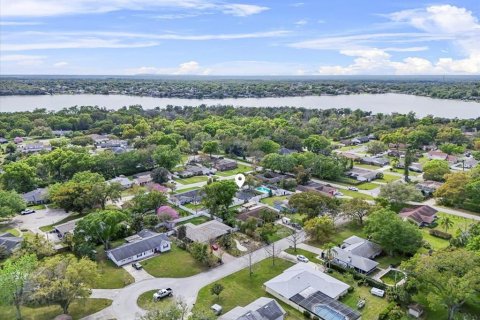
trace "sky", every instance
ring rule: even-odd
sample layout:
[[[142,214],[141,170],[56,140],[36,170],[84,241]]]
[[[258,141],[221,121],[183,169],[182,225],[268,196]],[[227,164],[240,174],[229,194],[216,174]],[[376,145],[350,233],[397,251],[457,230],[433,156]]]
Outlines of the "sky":
[[[228,1],[206,0],[0,0],[0,74],[133,75],[149,74],[168,75],[425,75],[480,75],[480,0],[436,2],[416,0],[243,0]]]

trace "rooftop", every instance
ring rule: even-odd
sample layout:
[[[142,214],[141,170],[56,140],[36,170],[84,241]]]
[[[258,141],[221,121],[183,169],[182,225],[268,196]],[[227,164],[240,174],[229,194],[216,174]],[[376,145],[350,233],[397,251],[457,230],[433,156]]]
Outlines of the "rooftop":
[[[186,237],[192,241],[197,242],[207,242],[213,239],[215,239],[225,234],[229,233],[232,229],[231,227],[215,220],[212,220],[199,225],[195,225],[191,223],[185,224],[186,230]]]

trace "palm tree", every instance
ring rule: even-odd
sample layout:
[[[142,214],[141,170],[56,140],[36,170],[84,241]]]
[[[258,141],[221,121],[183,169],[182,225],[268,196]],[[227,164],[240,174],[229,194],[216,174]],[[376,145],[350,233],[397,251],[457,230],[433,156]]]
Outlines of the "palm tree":
[[[439,225],[443,227],[446,233],[448,230],[448,229],[452,227],[454,223],[448,216],[442,216],[439,221]]]
[[[325,252],[324,258],[326,259],[326,263],[329,270],[330,269],[331,263],[332,259],[333,260],[335,253],[335,252],[333,249],[335,246],[336,245],[330,242],[326,244],[325,243],[325,247],[324,254]]]

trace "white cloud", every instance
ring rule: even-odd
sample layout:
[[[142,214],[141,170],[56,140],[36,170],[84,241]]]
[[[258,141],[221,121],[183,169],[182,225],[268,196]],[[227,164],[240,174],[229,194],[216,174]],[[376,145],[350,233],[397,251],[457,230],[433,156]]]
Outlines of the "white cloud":
[[[291,7],[300,7],[304,6],[304,3],[302,2],[298,2],[290,4]]]
[[[117,39],[84,38],[77,38],[79,39],[57,40],[59,41],[42,42],[22,43],[14,44],[4,43],[1,47],[1,51],[19,51],[36,50],[59,49],[69,49],[92,48],[130,48],[149,47],[158,45],[159,43],[154,41],[144,42],[123,42]]]
[[[45,56],[33,55],[22,55],[18,54],[20,55],[0,55],[0,62],[18,65],[21,66],[34,66],[42,64],[46,58]]]
[[[306,19],[302,19],[295,22],[296,25],[301,26],[308,24],[308,20]]]
[[[5,17],[42,17],[66,15],[104,13],[122,10],[141,10],[164,9],[187,10],[191,12],[199,12],[211,10],[231,15],[242,17],[260,13],[268,9],[267,7],[240,3],[228,4],[215,0],[103,0],[99,1],[85,0],[74,0],[70,1],[62,0],[0,0],[0,16]]]
[[[42,24],[40,22],[28,21],[0,21],[0,26],[27,26],[38,25]]]
[[[68,64],[68,62],[62,61],[56,63],[55,62],[53,66],[57,68],[62,68],[67,66]]]

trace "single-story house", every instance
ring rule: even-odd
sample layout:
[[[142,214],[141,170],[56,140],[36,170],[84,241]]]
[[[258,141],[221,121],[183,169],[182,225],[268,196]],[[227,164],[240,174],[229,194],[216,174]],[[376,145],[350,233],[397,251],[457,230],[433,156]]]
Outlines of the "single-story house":
[[[364,274],[368,274],[375,270],[378,265],[376,261],[372,260],[382,252],[381,247],[371,241],[355,236],[351,236],[343,242],[341,246],[333,248],[333,262],[347,268],[351,268],[360,273]],[[323,252],[321,256],[324,256]]]
[[[6,233],[0,234],[0,246],[5,248],[8,254],[10,254],[14,251],[20,247],[23,240],[23,238],[14,236],[14,235],[8,232]]]
[[[459,160],[456,156],[450,155],[449,155],[446,153],[437,150],[435,151],[429,151],[427,155],[430,161],[431,160],[445,160],[451,164],[454,164],[458,162]]]
[[[299,263],[287,269],[281,274],[274,278],[264,283],[266,292],[283,302],[302,312],[306,311],[312,315],[323,319],[327,316],[332,317],[328,319],[358,320],[361,314],[336,300],[348,293],[349,285],[332,277],[329,275],[320,271],[312,265],[303,263]],[[334,319],[332,314],[335,315]]]
[[[376,157],[364,157],[360,159],[360,162],[366,164],[383,167],[389,164],[389,160],[388,158]]]
[[[339,155],[344,157],[348,159],[355,160],[359,160],[361,157],[355,154],[347,152],[343,152],[339,153]]]
[[[255,175],[255,178],[266,184],[276,184],[290,178],[290,176],[283,174],[278,173],[271,171],[267,171],[263,173]]]
[[[23,194],[22,195],[22,196],[25,201],[28,205],[34,205],[43,204],[48,202],[48,189],[46,188],[38,188],[34,190]]]
[[[127,189],[132,187],[133,183],[133,181],[122,175],[121,175],[118,177],[114,178],[107,181],[109,183],[119,183],[123,189]]]
[[[175,204],[179,205],[183,205],[191,203],[195,204],[200,203],[203,198],[205,194],[204,193],[201,189],[196,189],[198,190],[193,190],[177,194],[172,196],[171,199]]]
[[[151,182],[152,183],[148,183],[145,185],[147,189],[151,191],[154,190],[165,193],[170,191],[171,190],[167,187],[157,183]]]
[[[151,175],[152,173],[152,171],[145,171],[143,172],[137,173],[132,176],[134,179],[137,178],[147,175]]]
[[[479,161],[472,157],[468,157],[464,159],[459,162],[462,162],[462,166],[466,169],[470,169],[473,168],[479,164]]]
[[[25,140],[21,137],[15,137],[13,140],[14,143],[17,144],[21,143]]]
[[[258,205],[258,206],[251,208],[247,211],[240,213],[236,218],[241,221],[245,221],[250,218],[254,218],[258,220],[262,221],[261,217],[260,216],[263,211],[267,211],[275,213],[275,214],[279,219],[279,214],[275,211],[268,207],[264,205]]]
[[[427,226],[431,224],[436,218],[437,210],[427,205],[420,205],[422,206],[417,206],[410,208],[405,208],[401,210],[399,214],[402,218],[407,219],[414,222],[419,226]]]
[[[337,191],[337,189],[331,186],[331,185],[319,183],[311,181],[306,185],[298,185],[296,189],[296,190],[304,192],[310,191],[317,192],[325,196],[332,197],[334,196]]]
[[[55,136],[62,137],[64,136],[72,133],[72,130],[52,130],[52,132]]]
[[[171,242],[166,234],[160,234],[149,231],[147,232],[141,232],[137,234],[139,236],[134,239],[131,237],[129,242],[118,247],[107,251],[107,255],[118,267],[153,255],[158,252],[165,252],[171,250]]]
[[[8,140],[2,137],[0,139],[0,144],[4,144],[8,143]]]
[[[211,220],[199,225],[195,225],[191,223],[185,223],[186,231],[186,238],[191,241],[194,242],[208,243],[209,242],[215,240],[224,235],[232,232],[233,229],[231,227],[216,220]]]
[[[264,297],[261,297],[249,304],[244,307],[238,306],[234,308],[228,312],[218,318],[218,320],[284,320],[286,313],[284,310],[275,299],[268,298]]]
[[[236,161],[227,159],[220,159],[214,163],[214,168],[218,170],[219,171],[224,171],[236,169],[238,166]]]
[[[435,181],[428,180],[424,180],[426,181],[421,182],[416,185],[417,190],[418,189],[426,196],[432,195],[439,187],[443,185],[443,183]]]
[[[74,231],[77,224],[77,222],[81,219],[75,219],[77,220],[72,220],[62,224],[55,226],[53,231],[57,233],[57,234],[60,239],[64,237],[67,233],[69,233],[73,234]]]
[[[349,177],[354,178],[359,181],[364,182],[371,181],[377,178],[379,174],[379,172],[372,170],[356,167],[354,167],[345,174]]]
[[[355,145],[369,142],[370,140],[371,139],[367,136],[360,136],[362,137],[358,137],[351,139],[352,144],[356,144]]]
[[[53,148],[49,145],[45,145],[42,143],[33,143],[29,144],[25,144],[22,148],[21,146],[21,152],[24,153],[31,153],[47,151],[51,151],[52,149]]]
[[[95,145],[97,145],[103,143],[104,143],[110,140],[110,139],[107,135],[91,134],[89,136],[93,141]]]
[[[281,155],[288,155],[294,153],[295,153],[298,151],[290,149],[283,147],[281,147],[278,152]]]
[[[255,192],[257,191],[245,189],[247,190],[242,190],[238,191],[235,195],[235,199],[236,198],[242,201],[247,202],[251,199],[259,195],[259,193]]]
[[[177,175],[181,178],[186,178],[190,177],[197,176],[212,174],[213,172],[212,170],[203,166],[197,165],[190,165],[185,167],[185,169],[177,173]]]
[[[97,147],[105,149],[119,148],[118,147],[124,148],[128,146],[128,141],[124,140],[112,139],[113,140],[103,141],[98,143],[97,146]]]
[[[149,174],[145,175],[142,175],[138,177],[133,180],[134,184],[141,186],[143,186],[147,184],[152,182],[153,180],[152,176]]]

